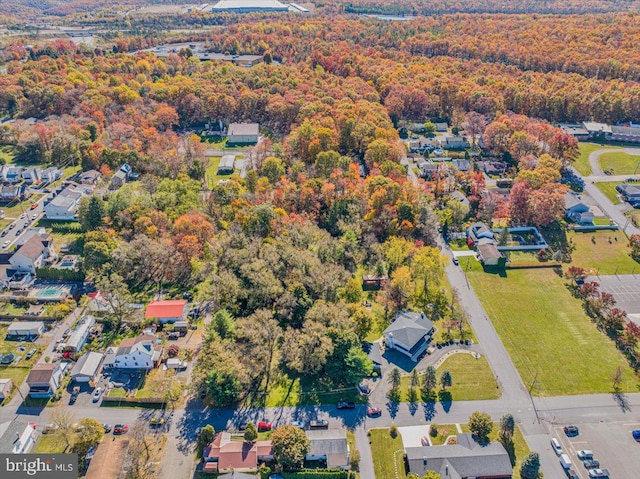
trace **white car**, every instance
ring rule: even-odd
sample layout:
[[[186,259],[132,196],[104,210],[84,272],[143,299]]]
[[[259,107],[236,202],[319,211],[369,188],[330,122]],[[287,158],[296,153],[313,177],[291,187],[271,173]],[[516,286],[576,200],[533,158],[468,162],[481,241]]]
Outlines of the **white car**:
[[[10,242],[11,241],[5,241],[2,245],[3,248],[7,248],[9,246]]]
[[[38,215],[37,214],[33,214],[31,217],[32,221],[36,220]]]
[[[103,389],[99,387],[94,390],[92,397],[93,402],[97,402],[100,398],[102,394]]]
[[[589,460],[593,459],[593,451],[589,450],[581,450],[577,452],[577,455],[578,459],[583,460]]]

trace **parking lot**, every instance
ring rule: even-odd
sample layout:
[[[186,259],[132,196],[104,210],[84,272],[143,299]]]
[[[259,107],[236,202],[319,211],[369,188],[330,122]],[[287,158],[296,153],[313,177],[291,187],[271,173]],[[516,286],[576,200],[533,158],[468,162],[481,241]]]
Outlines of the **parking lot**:
[[[640,429],[640,419],[629,418],[629,422],[621,423],[595,423],[579,425],[579,435],[574,437],[567,437],[563,430],[563,426],[555,426],[551,434],[561,442],[564,454],[568,454],[573,464],[573,469],[581,479],[589,479],[588,472],[576,455],[578,450],[592,450],[595,458],[600,462],[600,469],[608,469],[610,479],[638,479],[640,475],[640,445],[633,438],[630,432],[634,429]]]
[[[617,275],[591,276],[585,279],[585,282],[594,281],[600,283],[600,290],[612,294],[616,302],[616,306],[630,314],[635,314],[640,313],[640,275],[630,274],[625,275]]]

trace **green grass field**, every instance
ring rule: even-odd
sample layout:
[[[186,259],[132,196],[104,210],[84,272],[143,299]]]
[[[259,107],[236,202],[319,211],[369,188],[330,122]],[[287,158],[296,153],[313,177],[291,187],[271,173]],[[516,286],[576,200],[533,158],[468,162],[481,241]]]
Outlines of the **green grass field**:
[[[572,254],[572,264],[587,269],[596,268],[600,274],[630,274],[637,268],[640,272],[640,264],[631,258],[627,237],[623,232],[606,230],[594,232],[569,232],[567,235],[570,242],[576,247]]]
[[[214,157],[210,157],[210,162],[208,167],[206,171],[206,176],[205,176],[207,184],[211,187],[217,184],[221,180],[235,178],[237,178],[240,172],[238,169],[234,169],[234,173],[228,175],[226,174],[221,175],[217,173],[219,163],[222,157],[216,156]],[[241,155],[236,157],[236,159],[241,159],[244,157]]]
[[[622,391],[637,392],[639,383],[624,357],[617,350],[613,342],[597,329],[583,311],[581,301],[573,297],[565,285],[565,281],[551,269],[535,269],[507,270],[505,277],[481,272],[475,267],[468,272],[469,279],[525,384],[531,384],[537,374],[537,379],[532,394],[539,396],[601,393],[612,392],[611,376],[619,365],[624,373]]]
[[[4,146],[0,147],[0,164],[6,164],[10,163],[14,160],[15,156],[15,154],[13,148],[9,146]]]
[[[66,446],[64,439],[61,434],[43,434],[40,438],[33,451],[34,454],[56,454],[65,452]]]
[[[640,170],[640,155],[630,155],[624,152],[617,151],[615,152],[605,153],[600,156],[599,161],[601,167],[604,171],[611,168],[614,170],[614,174],[618,175],[635,174]]]
[[[457,429],[454,424],[447,424],[441,425],[435,424],[438,433],[436,437],[429,435],[429,439],[434,446],[443,445],[445,441],[449,436],[458,434]]]
[[[461,353],[450,356],[437,370],[438,381],[442,373],[447,370],[451,373],[452,379],[452,386],[446,390],[451,394],[452,401],[481,400],[496,399],[500,397],[500,392],[498,385],[487,361],[483,356],[477,359],[470,354]],[[409,402],[409,395],[410,375],[402,376],[401,389],[402,402]],[[418,401],[422,400],[418,394]]]
[[[594,185],[614,204],[620,204],[621,202],[618,197],[618,193],[616,189],[615,190],[616,186],[620,184],[620,182],[612,181],[610,182],[598,182]]]
[[[594,143],[587,143],[579,142],[579,156],[574,163],[574,167],[584,176],[588,176],[592,173],[588,158],[591,153],[598,150],[607,148],[607,146],[605,145]]]
[[[317,405],[334,405],[341,401],[351,401],[359,403],[367,402],[365,398],[358,393],[355,387],[346,388],[337,392],[327,391],[317,384],[308,380],[297,378],[293,379],[283,375],[281,378],[272,382],[269,388],[269,392],[266,397],[250,398],[247,405],[264,405],[264,407],[298,406]]]
[[[396,438],[392,438],[389,433],[389,429],[373,429],[369,432],[369,436],[374,466],[375,477],[382,479],[405,479],[406,477],[403,458],[404,450],[402,439],[399,433]],[[394,464],[397,464],[397,477]]]
[[[513,440],[515,448],[516,463],[513,472],[513,479],[520,479],[520,467],[523,459],[530,451],[530,450],[519,427],[516,426],[513,437]],[[489,436],[490,441],[498,441],[499,425],[497,421],[494,425],[492,432]],[[470,432],[468,424],[461,425],[463,432]]]

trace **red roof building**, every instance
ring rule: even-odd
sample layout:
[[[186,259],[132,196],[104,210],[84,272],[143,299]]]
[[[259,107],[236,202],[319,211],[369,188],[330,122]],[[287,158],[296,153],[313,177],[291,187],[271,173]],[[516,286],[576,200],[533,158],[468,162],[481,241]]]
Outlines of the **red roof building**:
[[[273,459],[273,454],[271,441],[256,441],[251,443],[240,440],[233,440],[230,433],[223,432],[218,434],[205,452],[205,461],[204,472],[217,472],[240,471],[247,472],[252,471],[256,471],[259,463],[269,461]]]
[[[160,323],[172,323],[183,320],[186,316],[187,310],[187,300],[162,300],[160,301],[152,301],[147,307],[145,314],[146,319],[154,318],[159,320]]]

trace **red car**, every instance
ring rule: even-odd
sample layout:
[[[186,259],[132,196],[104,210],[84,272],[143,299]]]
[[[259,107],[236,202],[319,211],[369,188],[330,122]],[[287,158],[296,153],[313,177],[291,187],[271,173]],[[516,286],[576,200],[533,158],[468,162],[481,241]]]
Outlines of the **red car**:
[[[269,431],[272,429],[272,424],[269,422],[264,421],[260,421],[259,423],[258,421],[257,428],[258,432],[262,432]]]
[[[371,407],[367,409],[367,415],[371,417],[376,417],[381,415],[382,414],[382,410],[379,408],[378,408]]]
[[[127,431],[128,433],[128,425],[124,424],[116,424],[113,429],[113,433],[114,435],[121,434],[125,434]]]

